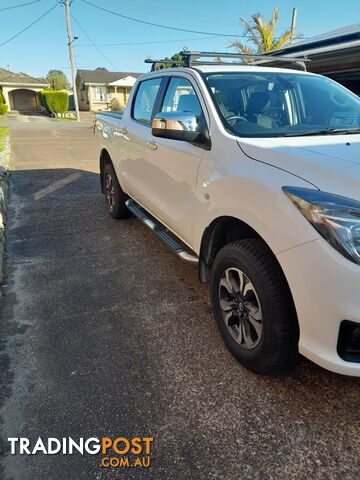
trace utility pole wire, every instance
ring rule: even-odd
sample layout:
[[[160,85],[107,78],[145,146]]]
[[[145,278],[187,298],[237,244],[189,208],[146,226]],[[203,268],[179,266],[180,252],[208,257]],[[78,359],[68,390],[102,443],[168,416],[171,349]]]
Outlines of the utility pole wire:
[[[72,18],[78,26],[88,39],[91,43],[92,46],[96,48],[106,61],[116,70],[119,69],[112,62],[102,51],[96,43],[92,40],[88,34],[80,24],[76,18],[75,17],[73,13],[71,13],[71,16]]]
[[[219,38],[214,36],[213,36],[210,36],[206,37],[200,37],[186,38],[171,40],[156,41],[134,42],[113,43],[109,43],[97,44],[97,46],[102,47],[116,46],[135,45],[142,45],[161,44],[174,43],[191,41],[204,40],[216,38]],[[79,44],[78,42],[77,47],[87,47],[94,46],[91,44]]]
[[[11,37],[7,40],[1,43],[0,42],[0,47],[8,43],[12,40],[19,36],[34,25],[47,15],[58,6],[60,2],[57,3],[29,25],[22,30]]]
[[[75,64],[74,54],[73,47],[73,42],[75,38],[72,35],[70,15],[69,0],[65,0],[65,11],[67,31],[68,41],[69,54],[71,70],[72,85],[73,91],[73,95],[77,121],[80,121],[80,116],[78,100],[76,85]]]
[[[43,0],[33,0],[29,2],[16,5],[2,8],[0,8],[0,12],[1,11],[9,10],[32,4],[37,3]]]
[[[87,0],[83,0],[81,1],[93,7],[106,12],[125,19],[139,23],[156,27],[166,29],[185,32],[198,34],[218,36],[219,37],[242,37],[241,35],[231,34],[223,34],[211,32],[207,32],[192,30],[181,28],[174,27],[150,22],[121,14],[107,9],[91,2]]]

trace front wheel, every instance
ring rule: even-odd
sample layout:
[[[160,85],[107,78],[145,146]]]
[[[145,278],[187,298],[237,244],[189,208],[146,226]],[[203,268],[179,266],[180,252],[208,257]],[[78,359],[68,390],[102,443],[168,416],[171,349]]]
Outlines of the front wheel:
[[[243,364],[254,372],[271,375],[288,371],[294,366],[297,356],[298,328],[294,305],[284,276],[272,254],[260,239],[249,239],[231,243],[222,248],[217,255],[212,268],[211,293],[214,314],[221,334],[227,346],[233,355]]]

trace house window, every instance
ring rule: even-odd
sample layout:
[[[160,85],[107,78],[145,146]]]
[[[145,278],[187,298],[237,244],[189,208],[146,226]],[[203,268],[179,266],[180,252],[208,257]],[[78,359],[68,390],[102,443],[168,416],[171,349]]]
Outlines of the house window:
[[[99,87],[94,87],[94,100],[97,101],[105,102],[107,99],[107,94],[106,87],[101,86]]]

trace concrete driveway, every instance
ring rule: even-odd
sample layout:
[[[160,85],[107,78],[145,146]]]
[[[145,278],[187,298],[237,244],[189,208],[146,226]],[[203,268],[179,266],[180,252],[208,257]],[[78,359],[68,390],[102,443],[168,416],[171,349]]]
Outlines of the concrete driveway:
[[[195,268],[178,260],[149,230],[134,219],[116,222],[108,216],[99,189],[96,144],[89,115],[84,123],[60,122],[12,122],[12,171],[8,215],[7,256],[7,281],[3,288],[0,348],[1,370],[0,400],[4,450],[8,448],[7,437],[52,437],[151,436],[155,439],[152,466],[148,469],[104,469],[99,467],[99,457],[90,455],[16,456],[3,454],[0,478],[17,480],[144,479],[164,480],[321,479],[358,479],[360,468],[360,380],[329,373],[304,360],[290,377],[273,379],[253,375],[234,360],[221,341],[211,314],[208,288],[198,283]]]

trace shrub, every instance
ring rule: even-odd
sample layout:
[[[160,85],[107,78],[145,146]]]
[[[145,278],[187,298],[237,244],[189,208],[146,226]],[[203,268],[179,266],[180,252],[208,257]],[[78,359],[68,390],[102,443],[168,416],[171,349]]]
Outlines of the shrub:
[[[4,96],[2,90],[0,90],[0,115],[5,115],[8,111],[8,106],[6,105]]]
[[[123,112],[125,108],[125,106],[120,102],[118,98],[114,97],[111,101],[110,103],[110,107],[111,111],[116,111]]]
[[[6,114],[8,110],[8,106],[4,103],[0,103],[0,115],[4,115]]]
[[[42,92],[44,91],[40,91],[38,92],[38,96],[40,104],[40,105],[46,109],[47,109],[46,106],[43,93]]]
[[[49,113],[54,113],[63,114],[67,112],[69,107],[69,94],[65,91],[47,90],[43,90],[39,93],[40,101],[41,105],[45,107]]]

